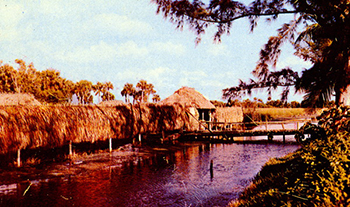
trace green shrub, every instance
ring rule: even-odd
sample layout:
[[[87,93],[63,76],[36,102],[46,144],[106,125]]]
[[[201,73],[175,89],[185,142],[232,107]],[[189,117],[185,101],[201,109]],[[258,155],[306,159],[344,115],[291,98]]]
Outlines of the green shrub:
[[[312,136],[308,139],[300,137],[302,148],[293,153],[282,158],[272,159],[264,165],[262,169],[254,179],[252,185],[247,188],[240,196],[238,200],[231,203],[230,206],[340,206],[350,206],[350,112],[350,108],[341,106],[343,107],[333,108],[324,112],[318,117],[319,123],[316,125],[308,124],[302,127],[299,136],[304,133],[308,133]]]

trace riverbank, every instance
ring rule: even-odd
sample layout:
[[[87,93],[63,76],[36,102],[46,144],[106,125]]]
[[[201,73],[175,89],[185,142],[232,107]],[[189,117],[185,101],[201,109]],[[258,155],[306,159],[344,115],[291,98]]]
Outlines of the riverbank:
[[[264,165],[261,171],[257,174],[252,183],[240,196],[238,200],[232,202],[229,206],[233,207],[246,206],[244,207],[255,206],[346,206],[350,203],[350,168],[349,164],[350,144],[349,128],[350,120],[348,115],[350,111],[349,108],[341,107],[337,109],[332,109],[323,113],[319,119],[320,125],[307,125],[302,129],[311,134],[311,138],[303,142],[302,148],[295,152],[284,157],[272,159]]]

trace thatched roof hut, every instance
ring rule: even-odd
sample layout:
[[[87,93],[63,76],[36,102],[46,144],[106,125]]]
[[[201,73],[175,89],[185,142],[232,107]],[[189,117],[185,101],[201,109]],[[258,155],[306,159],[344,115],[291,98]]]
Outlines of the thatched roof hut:
[[[160,104],[168,104],[179,103],[185,106],[190,107],[194,107],[198,109],[215,109],[215,106],[206,98],[200,93],[193,88],[192,88],[185,86],[174,92],[174,94],[165,99],[160,102]]]
[[[14,94],[10,93],[1,93],[0,96],[0,105],[18,105],[31,106],[35,106],[40,105],[42,104],[33,97],[35,96],[31,94],[17,93]]]
[[[161,101],[159,104],[164,105],[180,104],[187,108],[190,113],[191,117],[190,122],[192,126],[192,127],[197,128],[201,126],[201,124],[199,124],[199,120],[204,121],[212,121],[213,117],[212,114],[215,110],[215,106],[206,98],[199,92],[194,89],[195,88],[187,87],[186,86],[181,88],[174,92],[174,94]]]
[[[120,100],[110,100],[108,101],[103,101],[98,104],[98,105],[103,106],[115,106],[126,105],[126,103]]]
[[[134,137],[138,134],[158,134],[164,131],[186,130],[190,132],[194,130],[189,123],[189,118],[186,113],[185,107],[179,104],[175,104],[170,106],[163,106],[152,104],[143,104],[139,105],[133,105],[105,106],[94,105],[78,106],[49,106],[45,105],[39,106],[0,106],[0,155],[20,149],[28,149],[42,147],[49,148],[62,146],[70,142],[74,143],[103,141],[112,138],[121,139]]]
[[[190,107],[194,107],[198,109],[215,109],[215,106],[206,98],[199,92],[194,89],[195,88],[187,87],[186,86],[181,88],[174,92],[174,94],[161,101],[160,104],[168,104],[179,103],[185,106]]]

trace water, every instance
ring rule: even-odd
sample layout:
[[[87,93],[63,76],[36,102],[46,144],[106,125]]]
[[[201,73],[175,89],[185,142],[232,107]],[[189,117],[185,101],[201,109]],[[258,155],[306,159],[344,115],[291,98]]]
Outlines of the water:
[[[2,176],[0,187],[0,206],[143,206],[225,206],[239,195],[250,183],[252,179],[259,171],[264,163],[273,157],[280,157],[296,150],[299,146],[295,145],[267,144],[220,144],[189,143],[163,148],[138,148],[134,149],[128,146],[121,150],[115,150],[112,154],[102,153],[76,158],[73,163],[56,163],[30,173],[26,173],[22,171],[10,176]],[[213,174],[210,173],[210,164],[213,160]]]

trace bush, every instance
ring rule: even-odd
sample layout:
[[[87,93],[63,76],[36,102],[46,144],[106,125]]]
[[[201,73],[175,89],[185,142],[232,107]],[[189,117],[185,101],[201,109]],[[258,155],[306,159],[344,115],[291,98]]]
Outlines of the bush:
[[[318,125],[306,124],[301,130],[300,134],[309,132],[312,136],[308,139],[301,139],[302,143],[302,147],[294,153],[281,158],[272,159],[264,165],[262,169],[254,179],[253,184],[246,189],[240,196],[238,200],[231,203],[230,206],[340,206],[347,206],[350,202],[350,108],[341,106],[343,107],[333,108],[322,113],[318,118],[319,122]]]

